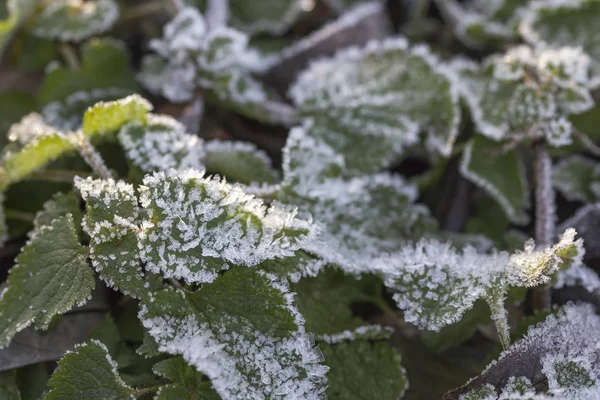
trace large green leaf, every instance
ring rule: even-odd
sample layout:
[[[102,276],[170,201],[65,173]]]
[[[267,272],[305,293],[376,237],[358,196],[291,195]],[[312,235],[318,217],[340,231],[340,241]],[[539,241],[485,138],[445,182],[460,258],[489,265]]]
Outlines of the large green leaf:
[[[460,170],[462,175],[486,191],[498,202],[509,219],[516,223],[527,223],[528,217],[525,211],[529,206],[529,197],[528,184],[523,163],[517,150],[503,151],[502,145],[484,136],[478,135],[471,140],[464,151]]]
[[[331,344],[320,343],[319,347],[323,353],[326,363],[329,367],[327,395],[330,400],[343,400],[347,399],[368,400],[372,399],[391,400],[401,399],[408,385],[405,372],[401,364],[400,354],[386,342],[378,341],[372,342],[360,339]]]
[[[254,144],[244,142],[212,140],[205,143],[204,151],[205,149],[204,163],[209,173],[216,173],[230,180],[244,184],[248,184],[253,182],[264,183],[276,183],[279,178],[278,171],[273,168],[271,160],[265,152],[257,148]]]
[[[81,58],[81,66],[78,70],[60,66],[55,67],[48,72],[38,94],[38,99],[42,105],[66,99],[70,95],[82,91],[90,91],[100,89],[116,88],[127,90],[131,93],[137,91],[139,87],[136,81],[124,43],[114,39],[105,38],[101,39],[91,39],[82,47]]]
[[[64,358],[59,361],[58,365],[49,382],[51,389],[46,399],[51,400],[89,399],[134,400],[134,390],[126,385],[117,372],[117,364],[110,356],[105,345],[97,340],[91,340],[90,342],[77,346],[74,352],[67,353]]]
[[[76,0],[53,0],[52,2],[48,2],[40,13],[34,16],[29,27],[30,31],[35,35],[44,38],[62,41],[73,41],[78,42],[90,37],[107,31],[115,23],[119,16],[119,10],[118,6],[114,0],[95,0],[83,2]]]
[[[145,123],[146,121],[148,112],[152,110],[152,104],[138,95],[132,95],[119,100],[108,102],[100,102],[87,109],[83,117],[82,130],[85,135],[93,138],[99,136],[118,131],[124,125],[131,122],[138,122]]]
[[[523,16],[519,29],[523,38],[532,45],[554,47],[567,46],[580,47],[591,56],[594,62],[593,68],[593,86],[597,86],[600,82],[600,45],[595,34],[595,28],[597,20],[600,15],[600,2],[596,0],[573,0],[571,1],[545,1],[531,2]]]
[[[0,346],[6,346],[15,334],[34,323],[37,329],[46,329],[54,316],[68,311],[76,305],[85,303],[90,296],[95,285],[93,274],[86,261],[86,249],[79,244],[72,216],[70,214],[55,219],[48,225],[43,226],[35,232],[16,260],[17,264],[11,269],[8,281],[8,289],[4,292],[0,301]]]
[[[148,269],[166,276],[184,279],[188,282],[210,282],[217,278],[219,271],[227,269],[228,265],[255,266],[263,261],[293,256],[295,251],[314,234],[309,222],[295,218],[295,213],[276,204],[268,208],[259,200],[245,193],[240,186],[230,185],[218,178],[207,178],[201,173],[193,170],[161,172],[146,176],[140,191],[141,204],[148,212],[148,220],[143,223],[141,235],[141,256]]]
[[[316,125],[327,131],[337,131],[344,134],[341,138],[351,143],[355,138],[368,137],[371,142],[386,142],[387,152],[380,162],[385,164],[402,148],[417,141],[419,132],[427,133],[427,146],[445,155],[449,155],[458,132],[460,113],[456,88],[447,67],[423,46],[411,48],[403,37],[376,42],[372,42],[363,49],[352,48],[340,51],[335,57],[314,62],[307,70],[300,74],[290,91],[290,95],[303,115],[313,117]],[[382,166],[373,165],[375,170]]]
[[[275,34],[282,33],[294,23],[303,10],[301,0],[270,0],[252,3],[245,0],[231,0],[229,3],[229,21],[231,25],[241,30],[252,34],[264,32]]]
[[[192,293],[171,290],[159,292],[154,302],[145,304],[140,313],[143,324],[159,345],[159,350],[169,353],[182,355],[185,360],[210,378],[215,389],[223,399],[263,398],[268,399],[278,398],[284,394],[290,397],[306,399],[319,399],[324,389],[326,367],[320,364],[321,359],[304,329],[300,314],[293,304],[286,285],[273,281],[267,276],[248,269],[233,269],[215,280],[212,284],[203,286],[199,291]]]

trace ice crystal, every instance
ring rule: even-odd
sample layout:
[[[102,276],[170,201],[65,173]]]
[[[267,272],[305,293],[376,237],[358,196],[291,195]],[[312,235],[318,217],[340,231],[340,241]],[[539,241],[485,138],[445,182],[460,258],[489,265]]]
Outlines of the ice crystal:
[[[54,127],[48,124],[40,114],[36,113],[30,113],[21,119],[21,121],[11,126],[7,135],[9,140],[13,142],[18,142],[20,145],[25,146],[29,144],[39,137],[55,134],[59,131]]]

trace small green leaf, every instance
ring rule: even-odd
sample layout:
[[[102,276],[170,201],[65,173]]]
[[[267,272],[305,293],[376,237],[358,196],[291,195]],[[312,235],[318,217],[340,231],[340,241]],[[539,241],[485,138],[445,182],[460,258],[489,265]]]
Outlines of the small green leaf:
[[[146,268],[151,271],[191,282],[211,282],[216,279],[220,271],[228,268],[228,264],[252,267],[266,260],[283,258],[293,256],[295,251],[314,234],[313,229],[309,222],[295,218],[295,212],[279,205],[265,206],[263,202],[245,193],[240,186],[227,184],[219,178],[205,178],[203,174],[193,170],[161,172],[146,176],[140,191],[141,204],[148,211],[149,219],[143,223],[140,239],[142,260],[146,263]]]
[[[157,400],[219,400],[222,398],[210,387],[209,383],[205,383],[194,391],[190,391],[188,388],[174,384],[162,386],[158,391],[155,398]]]
[[[502,145],[479,134],[471,140],[464,151],[460,171],[466,178],[488,192],[501,206],[507,217],[513,222],[521,224],[527,223],[529,216],[524,212],[529,206],[529,196],[528,185],[525,173],[525,168],[517,150],[505,152],[501,149]]]
[[[386,163],[401,149],[416,142],[419,132],[427,132],[427,147],[449,156],[457,135],[460,116],[458,96],[449,69],[423,46],[410,48],[406,39],[397,38],[376,42],[372,42],[363,49],[352,48],[339,52],[335,57],[314,62],[307,70],[301,73],[289,93],[302,114],[314,118],[316,125],[328,130],[344,133],[348,141],[367,136],[372,143],[385,142],[388,146],[387,154],[381,162]],[[369,158],[369,147],[362,147],[363,157]]]
[[[21,394],[17,385],[16,380],[16,370],[9,370],[0,372],[0,398],[4,400],[21,400]]]
[[[71,214],[55,219],[48,225],[42,227],[32,235],[30,240],[16,259],[17,264],[11,269],[8,281],[8,289],[4,292],[0,301],[0,346],[7,346],[15,334],[33,323],[39,329],[46,329],[54,316],[69,311],[73,306],[85,303],[90,296],[95,284],[93,274],[86,261],[86,250],[79,244]]]
[[[81,221],[82,215],[79,205],[79,199],[73,191],[68,193],[55,193],[52,198],[44,203],[43,210],[39,211],[36,215],[33,223],[35,232],[44,226],[51,225],[52,221],[67,214],[71,214],[73,217],[74,223],[77,224]]]
[[[130,65],[130,60],[124,43],[114,39],[105,38],[101,39],[91,39],[82,47],[81,58],[81,66],[78,70],[60,66],[50,69],[38,93],[38,99],[42,105],[57,101],[65,100],[68,96],[81,91],[87,92],[100,89],[118,88],[132,93],[140,89]]]
[[[202,163],[204,155],[203,141],[195,135],[187,133],[184,126],[175,119],[165,116],[149,115],[147,123],[134,122],[124,125],[119,132],[118,138],[130,162],[145,173],[170,169],[181,170],[192,168],[199,170],[205,169]]]
[[[43,10],[33,18],[29,27],[30,31],[35,35],[44,38],[62,41],[65,42],[70,41],[79,42],[87,38],[104,32],[110,29],[119,17],[119,9],[117,4],[112,0],[95,0],[83,2],[76,0],[55,0],[46,4]]]
[[[219,400],[221,398],[213,388],[212,385],[203,374],[199,373],[195,368],[187,364],[182,357],[177,356],[160,362],[153,366],[153,371],[156,375],[169,380],[174,383],[162,387],[157,394],[157,400]]]
[[[303,11],[301,0],[270,0],[252,4],[244,0],[231,0],[229,5],[230,9],[230,24],[236,28],[251,34],[261,33],[280,34],[285,32],[295,21]]]
[[[67,353],[64,358],[59,361],[58,365],[49,382],[51,389],[46,399],[51,400],[88,399],[92,398],[122,400],[134,400],[133,394],[134,390],[127,386],[117,373],[117,365],[111,358],[105,345],[97,340],[92,340],[87,343],[78,345],[73,352]]]
[[[591,185],[594,180],[597,163],[589,159],[575,155],[561,161],[553,167],[553,184],[567,200],[574,201],[593,202],[596,197],[591,190]]]
[[[118,131],[125,124],[136,121],[145,123],[148,112],[152,110],[152,105],[146,100],[138,95],[132,95],[119,100],[108,102],[100,102],[89,108],[85,113],[83,119],[82,130],[85,135],[93,138],[99,136],[104,135]]]
[[[351,341],[345,341],[335,344],[318,344],[329,367],[327,395],[330,400],[343,400],[347,399],[368,400],[374,399],[391,400],[401,399],[408,386],[406,375],[398,352],[387,343],[382,341],[370,342],[366,340],[355,340]]]
[[[253,182],[268,183],[277,183],[279,176],[278,171],[273,168],[271,160],[265,152],[259,149],[253,144],[245,142],[212,140],[205,143],[204,149],[206,153],[203,160],[209,173],[215,173],[225,177],[229,180],[245,184]]]
[[[304,399],[319,399],[324,389],[326,367],[320,364],[321,359],[304,329],[300,315],[287,294],[289,289],[285,284],[273,281],[262,273],[247,269],[232,269],[208,285],[193,293],[169,290],[158,292],[155,301],[144,305],[140,313],[140,317],[145,327],[158,343],[160,351],[183,356],[184,360],[209,377],[216,391],[225,399],[260,398],[276,398],[278,392]]]

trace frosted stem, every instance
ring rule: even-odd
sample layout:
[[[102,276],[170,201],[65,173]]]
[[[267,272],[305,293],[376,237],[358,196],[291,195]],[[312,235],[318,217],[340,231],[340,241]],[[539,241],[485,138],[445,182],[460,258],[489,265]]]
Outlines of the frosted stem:
[[[81,131],[79,131],[73,135],[75,135],[74,142],[77,146],[81,156],[97,175],[103,179],[108,179],[113,178],[103,159],[97,151],[90,142],[87,137],[85,137]]]
[[[555,196],[552,183],[552,163],[544,141],[540,141],[534,145],[535,155],[535,163],[534,167],[535,179],[535,200],[536,204],[535,229],[535,239],[538,246],[546,246],[551,244],[554,240],[556,219],[555,206]],[[551,305],[551,294],[548,286],[544,285],[533,290],[533,304],[535,309],[549,309]]]
[[[486,300],[491,311],[491,317],[494,322],[500,342],[504,350],[507,350],[510,346],[510,329],[507,318],[507,312],[504,305],[506,290],[499,290],[492,294],[487,296]]]
[[[218,27],[225,26],[227,22],[229,14],[229,0],[208,0],[208,4],[206,14],[206,18],[209,30],[212,30]]]

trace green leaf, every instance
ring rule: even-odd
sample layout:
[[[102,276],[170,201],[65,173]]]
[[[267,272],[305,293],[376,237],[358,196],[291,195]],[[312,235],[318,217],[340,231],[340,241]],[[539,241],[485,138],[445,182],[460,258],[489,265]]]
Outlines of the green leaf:
[[[47,390],[47,383],[50,376],[44,363],[38,363],[19,368],[17,371],[17,382],[21,395],[21,400],[39,400],[43,399]]]
[[[193,392],[185,387],[177,385],[166,385],[161,387],[157,393],[155,399],[158,400],[220,400],[221,398],[210,386],[209,384],[205,383]]]
[[[186,363],[182,357],[178,356],[161,361],[153,366],[153,372],[160,377],[170,380],[172,384],[164,386],[157,392],[157,400],[219,400],[221,398],[213,388],[211,383],[207,381],[205,376]]]
[[[473,138],[465,148],[460,169],[463,176],[486,191],[500,204],[507,217],[513,222],[521,224],[526,224],[529,218],[525,211],[529,206],[529,197],[528,184],[522,159],[516,150],[506,152],[502,150],[502,145],[479,134]]]
[[[95,327],[89,335],[89,339],[93,339],[103,343],[106,348],[108,352],[111,356],[115,356],[117,352],[121,339],[119,333],[118,328],[112,317],[110,313],[106,313],[104,319],[100,324]]]
[[[327,395],[330,400],[342,400],[347,399],[368,400],[373,399],[392,400],[401,399],[408,385],[405,372],[401,364],[400,354],[387,343],[379,341],[371,342],[364,340],[354,340],[331,344],[319,344],[327,365],[331,368],[328,374],[328,384]]]
[[[144,277],[139,258],[137,218],[138,214],[137,199],[133,186],[120,181],[95,179],[76,179],[75,184],[86,204],[86,214],[83,221],[83,229],[90,237],[90,257],[94,268],[101,278],[109,286],[135,298],[148,299],[152,297],[152,289],[150,283]]]
[[[86,249],[79,244],[71,214],[55,219],[48,225],[42,227],[34,234],[16,259],[16,264],[10,271],[8,282],[8,289],[4,292],[0,301],[0,346],[7,346],[15,334],[33,323],[39,329],[46,329],[54,316],[68,311],[76,305],[85,303],[90,296],[95,284],[92,270],[88,266],[86,260]]]
[[[128,400],[134,399],[133,392],[118,375],[116,363],[111,358],[105,345],[96,340],[92,340],[87,343],[77,346],[74,352],[68,353],[58,362],[58,366],[49,382],[51,390],[46,399],[51,400],[65,400],[77,398],[84,399],[96,398],[101,399]]]
[[[85,113],[83,119],[82,130],[85,135],[93,138],[118,131],[123,125],[135,121],[145,123],[148,112],[152,110],[152,105],[146,100],[138,95],[132,95],[119,100],[108,102],[100,102],[89,108]]]
[[[325,264],[325,261],[317,256],[308,253],[302,250],[297,250],[293,256],[282,259],[265,260],[256,267],[281,279],[296,283],[303,277],[313,277],[318,274]]]
[[[218,178],[205,178],[202,173],[192,170],[182,172],[159,172],[146,177],[140,191],[141,204],[148,211],[149,219],[143,223],[140,239],[142,260],[150,271],[191,282],[212,282],[222,270],[228,268],[227,264],[252,267],[264,261],[293,256],[295,251],[315,233],[309,222],[295,218],[295,213],[276,204],[267,209],[263,202],[245,193],[240,186],[230,185]]]
[[[12,91],[6,91],[0,94],[0,149],[7,143],[7,137],[6,133],[12,124],[19,122],[20,119],[32,111],[36,106],[34,97],[28,93]]]
[[[25,21],[33,10],[36,4],[36,0],[8,0],[6,3],[8,14],[7,18],[3,20],[0,20],[0,61],[2,58],[3,54],[11,40],[16,30],[23,21]]]
[[[591,189],[591,185],[595,177],[595,170],[597,169],[598,163],[586,158],[576,155],[574,155],[561,161],[553,167],[553,184],[567,200],[574,201],[593,202],[596,198]]]
[[[52,221],[67,214],[71,214],[76,225],[80,223],[82,216],[79,205],[79,199],[73,191],[68,193],[55,193],[52,198],[44,203],[43,210],[40,210],[36,215],[33,224],[35,232],[39,230],[44,226],[51,225]]]
[[[17,385],[16,380],[16,370],[9,370],[0,372],[0,397],[4,400],[21,400],[21,394]]]
[[[75,151],[76,147],[73,141],[65,134],[57,132],[56,133],[44,134],[39,136],[26,145],[20,150],[13,152],[9,152],[4,155],[3,165],[0,169],[0,182],[0,189],[7,186],[12,183],[20,181],[37,171],[44,168],[49,163],[56,160],[66,154]]]
[[[522,37],[530,44],[540,46],[558,47],[563,46],[581,47],[594,60],[593,71],[593,86],[597,86],[600,82],[600,46],[594,34],[594,27],[600,14],[600,2],[593,0],[576,0],[572,1],[548,1],[531,3],[524,14],[519,29]]]
[[[307,70],[301,73],[289,93],[302,114],[315,118],[315,125],[327,130],[343,132],[347,141],[352,142],[355,138],[368,137],[372,143],[385,142],[389,148],[381,163],[388,163],[399,150],[418,141],[418,132],[427,132],[427,147],[449,156],[457,134],[460,117],[458,96],[449,69],[423,46],[410,48],[406,39],[396,38],[371,43],[363,49],[352,48],[339,52],[335,57],[314,62]],[[370,158],[369,147],[361,148],[364,158]],[[382,166],[372,166],[376,170]]]
[[[257,3],[251,4],[244,0],[231,0],[229,5],[230,11],[229,22],[233,27],[252,34],[261,33],[280,34],[285,32],[295,21],[303,11],[301,0],[270,0]]]
[[[144,305],[140,313],[141,321],[160,346],[158,350],[181,356],[188,362],[210,378],[216,391],[224,399],[249,398],[278,398],[278,392],[305,399],[318,399],[324,388],[326,367],[319,364],[321,360],[304,329],[299,312],[293,305],[286,285],[273,281],[266,275],[247,269],[233,269],[194,293],[186,293],[170,290],[158,292],[155,302]]]
[[[368,2],[366,1],[368,0],[324,0],[325,3],[336,11],[341,13],[342,12],[351,8],[359,4]],[[383,0],[378,1],[383,2]]]
[[[175,119],[165,116],[158,116],[150,114],[147,118],[147,124],[135,122],[124,125],[119,133],[118,138],[130,162],[144,172],[163,171],[171,169],[182,170],[193,168],[199,170],[205,169],[201,161],[204,155],[203,141],[196,136],[185,131],[185,127]]]
[[[38,94],[38,100],[43,105],[56,101],[65,100],[68,96],[81,91],[92,91],[101,88],[105,89],[116,88],[127,90],[131,93],[137,91],[139,87],[136,81],[124,43],[114,39],[105,38],[89,40],[81,49],[81,66],[78,70],[60,66],[55,67],[48,72]]]
[[[245,142],[212,140],[205,143],[204,149],[206,153],[203,160],[209,173],[215,173],[225,177],[230,180],[244,184],[248,184],[252,182],[269,183],[276,183],[279,178],[278,171],[273,168],[271,160],[263,150],[259,149],[253,144]]]
[[[70,41],[79,42],[87,38],[104,32],[110,29],[119,17],[119,9],[117,4],[112,0],[96,0],[83,2],[68,0],[54,0],[50,3],[47,3],[44,8],[39,14],[35,15],[29,27],[30,31],[35,35],[44,38],[58,40],[64,42]]]

